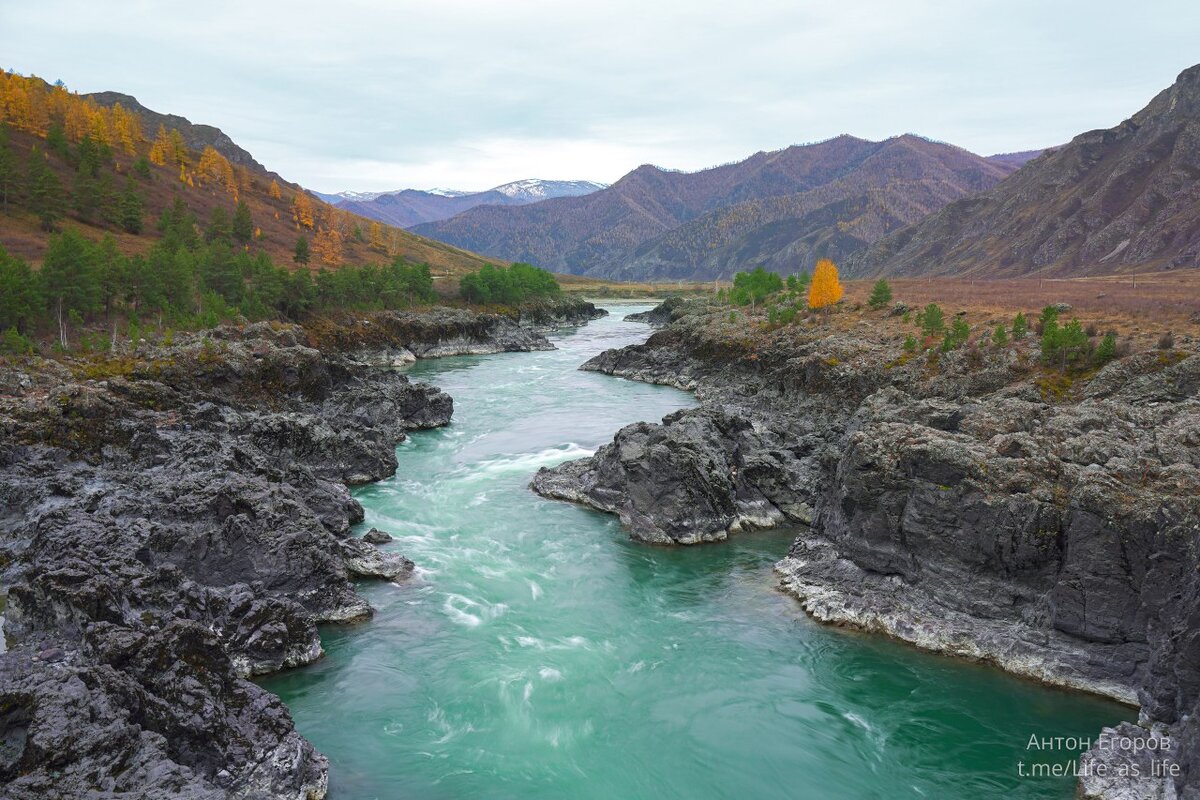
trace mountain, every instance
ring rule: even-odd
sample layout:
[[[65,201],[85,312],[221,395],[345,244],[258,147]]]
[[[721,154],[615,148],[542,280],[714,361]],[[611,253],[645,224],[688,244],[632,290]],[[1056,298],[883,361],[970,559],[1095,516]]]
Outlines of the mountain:
[[[554,198],[579,196],[603,189],[606,185],[588,181],[564,181],[528,179],[504,184],[483,192],[469,192],[447,189],[415,190],[410,189],[375,193],[343,192],[336,195],[319,194],[322,198],[354,213],[404,228],[409,228],[422,223],[444,220],[481,205],[521,205]]]
[[[37,262],[44,256],[50,237],[45,227],[73,227],[94,239],[110,233],[124,254],[146,252],[160,236],[155,224],[178,197],[204,230],[215,211],[223,210],[228,221],[238,200],[247,204],[254,233],[245,248],[264,252],[276,263],[290,265],[297,240],[301,235],[312,242],[311,268],[382,263],[397,257],[430,264],[438,274],[457,274],[478,268],[486,262],[477,255],[385,225],[313,199],[303,188],[270,172],[220,129],[146,108],[132,96],[112,91],[80,96],[35,77],[0,72],[0,126],[9,129],[7,148],[14,162],[16,177],[8,187],[7,204],[0,208],[0,245],[11,255]],[[62,197],[51,224],[42,225],[27,178],[36,147]],[[108,153],[94,162],[94,175],[77,170],[83,133],[104,138]],[[184,151],[153,164],[152,147],[160,125],[169,133],[178,130]],[[141,200],[140,226],[121,221],[122,197],[129,192]],[[55,117],[66,121],[61,130],[50,124]],[[201,155],[210,146],[217,154]]]
[[[201,151],[207,146],[212,146],[233,164],[248,167],[264,174],[268,171],[250,153],[238,145],[226,134],[218,128],[210,125],[192,123],[187,118],[172,114],[163,114],[146,108],[134,96],[112,91],[106,91],[84,95],[100,106],[108,108],[118,104],[141,117],[143,129],[147,136],[153,137],[160,125],[169,131],[173,129],[179,130],[185,143],[190,149]]]
[[[845,258],[892,231],[915,221],[950,202],[994,185],[1016,168],[991,161],[956,147],[908,134],[876,143],[844,135],[819,143],[754,154],[746,160],[694,173],[675,172],[644,164],[606,189],[580,197],[554,199],[519,207],[481,206],[444,221],[416,226],[414,232],[501,258],[526,261],[557,271],[618,279],[673,278],[709,279],[728,275],[753,263],[785,271],[811,268],[817,257]]]
[[[1048,151],[1048,149],[1039,149],[1037,150],[1031,150],[1007,153],[995,154],[987,157],[987,160],[993,163],[1009,165],[1015,168],[1020,168],[1030,161]]]
[[[529,203],[555,198],[581,196],[604,189],[608,185],[584,180],[553,180],[527,179],[508,183],[490,189],[517,201]]]
[[[1197,266],[1200,262],[1200,68],[1197,64],[1181,73],[1174,84],[1154,97],[1145,108],[1115,127],[1082,133],[1067,144],[1034,159],[1007,180],[987,192],[949,204],[933,216],[878,242],[847,266],[852,275],[925,274],[1003,277],[1035,273],[1060,276]]]

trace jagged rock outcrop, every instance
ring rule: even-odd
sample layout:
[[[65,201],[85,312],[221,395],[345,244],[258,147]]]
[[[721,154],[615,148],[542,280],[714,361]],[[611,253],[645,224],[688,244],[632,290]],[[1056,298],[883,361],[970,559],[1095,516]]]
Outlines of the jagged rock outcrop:
[[[0,365],[0,581],[7,593],[3,630],[9,648],[0,654],[0,773],[5,797],[272,798],[316,800],[327,793],[327,760],[296,732],[284,705],[245,678],[311,662],[322,655],[317,623],[361,621],[373,612],[355,589],[353,578],[403,579],[414,570],[411,560],[350,533],[364,515],[345,485],[381,479],[396,470],[395,446],[410,430],[447,424],[453,411],[450,397],[392,370],[374,369],[353,354],[388,339],[388,326],[404,326],[403,344],[428,354],[466,336],[474,345],[521,349],[548,346],[544,338],[506,318],[502,321],[461,310],[428,315],[372,315],[355,320],[371,340],[355,342],[353,329],[336,329],[338,347],[311,348],[329,330],[265,323],[178,336],[173,346],[141,346],[134,354],[60,362],[35,360]]]
[[[787,557],[777,565],[782,585],[817,619],[882,632],[928,649],[989,662],[1016,673],[1138,704],[1143,726],[1157,726],[1174,738],[1181,773],[1171,788],[1163,783],[1093,789],[1112,799],[1142,789],[1200,798],[1200,665],[1200,353],[1144,352],[1108,364],[1067,402],[1045,397],[1033,344],[909,357],[873,327],[763,332],[723,319],[728,310],[693,301],[647,343],[601,354],[583,367],[636,379],[695,388],[702,407],[626,428],[592,457],[538,472],[535,491],[616,513],[634,537],[648,542],[690,544],[717,539],[749,528],[806,521]]]

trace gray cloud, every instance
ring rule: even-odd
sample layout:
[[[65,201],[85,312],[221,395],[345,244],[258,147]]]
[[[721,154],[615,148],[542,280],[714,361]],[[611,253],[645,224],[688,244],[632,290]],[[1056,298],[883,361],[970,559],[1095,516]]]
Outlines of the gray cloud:
[[[690,170],[844,132],[873,139],[911,131],[986,153],[1057,144],[1086,129],[1111,126],[1135,111],[1195,60],[1200,14],[1193,1],[1140,3],[1011,0],[794,2],[694,0],[688,3],[618,0],[572,4],[539,0],[309,3],[216,0],[199,7],[170,2],[0,1],[0,50],[3,66],[62,80],[78,91],[128,91],[150,107],[220,126],[270,167],[319,190],[444,186],[478,189],[521,177],[615,179],[642,162]]]

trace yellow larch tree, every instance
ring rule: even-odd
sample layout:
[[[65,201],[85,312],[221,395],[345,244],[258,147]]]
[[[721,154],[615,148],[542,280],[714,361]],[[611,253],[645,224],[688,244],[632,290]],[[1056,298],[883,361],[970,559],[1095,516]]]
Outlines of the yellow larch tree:
[[[278,200],[282,200],[282,191],[276,179],[272,179],[269,189],[269,194],[271,198]]]
[[[808,304],[811,309],[817,309],[831,306],[836,303],[842,298],[844,291],[840,283],[837,269],[832,260],[826,258],[818,260],[815,267],[809,291]]]
[[[205,147],[197,167],[197,173],[201,181],[209,180],[221,183],[236,201],[238,197],[238,188],[235,174],[229,161],[214,148],[210,145]]]
[[[158,132],[149,152],[149,158],[152,163],[162,166],[166,164],[171,155],[171,148],[170,139],[164,125],[160,124],[158,128]]]
[[[378,222],[371,222],[369,228],[369,247],[376,250],[385,250],[386,246],[384,241],[383,226]]]
[[[314,212],[312,200],[304,191],[298,191],[293,198],[292,203],[292,209],[293,219],[298,226],[310,228],[314,228]]]
[[[173,161],[182,167],[187,165],[188,161],[188,153],[186,145],[181,134],[178,129],[172,128],[169,135],[170,150],[170,154]]]
[[[323,263],[332,266],[340,266],[342,262],[342,235],[334,228],[321,228],[313,238],[312,250]]]

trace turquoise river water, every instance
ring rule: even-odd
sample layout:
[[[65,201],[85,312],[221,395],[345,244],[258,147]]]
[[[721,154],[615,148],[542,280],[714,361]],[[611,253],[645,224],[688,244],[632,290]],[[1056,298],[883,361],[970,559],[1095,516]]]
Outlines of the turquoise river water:
[[[877,798],[1071,798],[1073,778],[1022,777],[1020,764],[1069,762],[1074,753],[1026,751],[1030,736],[1089,736],[1133,712],[1112,703],[1038,686],[985,667],[927,654],[884,639],[817,625],[777,588],[771,565],[789,548],[788,531],[757,532],[719,544],[672,550],[631,543],[610,516],[537,497],[526,486],[537,468],[588,454],[628,422],[657,419],[695,401],[684,392],[576,370],[579,364],[604,349],[642,341],[650,329],[621,318],[646,306],[612,305],[612,316],[553,337],[557,351],[420,361],[409,374],[446,389],[455,399],[454,421],[447,428],[415,434],[399,448],[398,475],[357,491],[369,525],[388,531],[419,568],[416,578],[401,585],[365,584],[361,590],[379,612],[368,624],[324,630],[325,659],[262,682],[290,705],[298,727],[331,761],[331,800],[597,798],[721,798],[858,799]]]

